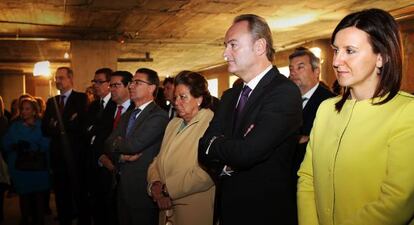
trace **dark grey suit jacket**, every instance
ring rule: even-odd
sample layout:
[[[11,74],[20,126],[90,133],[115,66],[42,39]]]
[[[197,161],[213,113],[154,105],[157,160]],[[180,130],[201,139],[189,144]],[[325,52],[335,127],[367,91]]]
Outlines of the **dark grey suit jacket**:
[[[122,163],[119,166],[120,180],[118,186],[118,199],[126,203],[128,207],[139,208],[151,208],[156,207],[148,195],[146,190],[147,186],[146,180],[148,167],[154,157],[158,154],[165,129],[169,120],[166,112],[153,102],[151,102],[139,115],[133,128],[130,134],[126,138],[126,131],[132,111],[126,112],[122,117],[117,127],[108,138],[105,143],[106,151],[127,154],[144,153],[137,161]],[[122,137],[122,141],[116,141],[117,137]]]

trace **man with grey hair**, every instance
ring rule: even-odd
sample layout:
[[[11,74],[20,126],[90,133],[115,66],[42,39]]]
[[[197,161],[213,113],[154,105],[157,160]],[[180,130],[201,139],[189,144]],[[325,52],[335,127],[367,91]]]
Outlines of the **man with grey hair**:
[[[289,68],[290,74],[289,79],[293,81],[300,89],[302,96],[303,119],[303,123],[300,129],[299,135],[297,155],[296,158],[296,170],[298,169],[304,157],[310,133],[317,110],[322,101],[335,96],[319,79],[320,73],[320,59],[314,55],[311,51],[303,47],[298,47],[289,57]]]
[[[219,106],[204,136],[200,139],[199,150],[199,162],[218,184],[218,209],[221,225],[266,224],[271,223],[289,225],[297,224],[295,181],[292,176],[294,161],[296,138],[296,133],[301,123],[301,103],[300,92],[294,83],[282,75],[272,63],[275,53],[273,46],[271,31],[265,20],[259,16],[249,14],[236,17],[225,36],[225,43],[224,57],[228,64],[228,71],[236,75],[244,81],[223,93]]]

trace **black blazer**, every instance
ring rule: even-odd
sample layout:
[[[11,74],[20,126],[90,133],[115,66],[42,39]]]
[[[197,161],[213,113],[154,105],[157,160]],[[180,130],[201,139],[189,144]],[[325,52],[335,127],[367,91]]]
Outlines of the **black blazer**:
[[[113,129],[113,125],[115,113],[117,109],[117,105],[113,100],[109,100],[106,106],[102,112],[100,112],[100,100],[94,100],[90,105],[88,109],[88,116],[87,123],[85,127],[87,142],[93,152],[94,156],[94,161],[95,159],[97,163],[97,159],[104,153],[104,143],[111,133]],[[135,106],[131,100],[131,103],[126,112],[135,108]],[[92,139],[95,136],[93,143],[91,145]]]
[[[65,133],[63,135],[59,127],[58,116],[58,112],[54,102],[59,103],[60,95],[47,99],[46,108],[44,116],[42,120],[42,128],[43,134],[51,139],[50,145],[51,155],[51,168],[58,171],[54,172],[73,172],[78,170],[82,151],[84,147],[82,140],[83,128],[86,116],[87,106],[87,98],[86,94],[72,90],[72,92],[68,98],[61,116]]]
[[[120,169],[120,180],[118,186],[118,199],[120,199],[131,207],[140,208],[155,208],[156,206],[147,193],[147,170],[154,157],[158,154],[165,129],[169,120],[166,112],[159,107],[155,102],[151,102],[139,115],[131,132],[126,138],[126,131],[132,111],[124,113],[117,127],[108,138],[105,143],[106,152],[113,152],[125,154],[129,154],[144,153],[137,161],[124,163],[118,166]],[[123,140],[119,142],[115,141],[120,136]]]
[[[300,129],[300,135],[304,135],[309,136],[310,134],[311,129],[313,125],[313,122],[315,118],[317,110],[319,106],[323,101],[327,99],[335,96],[333,93],[322,84],[320,83],[319,85],[311,97],[308,101],[303,110],[303,123]]]
[[[321,83],[320,83],[316,90],[308,101],[303,110],[303,123],[300,129],[299,136],[309,136],[311,131],[316,114],[319,106],[323,101],[336,95],[334,94]],[[306,151],[306,147],[308,142],[304,143],[298,143],[295,159],[296,163],[294,170],[294,176],[297,177],[296,173],[300,166],[303,160]]]
[[[199,150],[199,161],[214,179],[220,181],[221,189],[220,213],[221,215],[220,224],[228,225],[237,224],[297,224],[295,184],[292,180],[292,169],[296,143],[296,135],[302,120],[300,91],[294,83],[279,73],[276,67],[273,67],[261,80],[251,94],[247,102],[238,128],[234,127],[235,108],[243,85],[239,85],[226,91],[223,95],[217,110],[204,136],[200,139]],[[230,176],[219,176],[224,165],[230,166],[235,172]],[[208,154],[205,153],[213,136],[219,136],[211,145]]]

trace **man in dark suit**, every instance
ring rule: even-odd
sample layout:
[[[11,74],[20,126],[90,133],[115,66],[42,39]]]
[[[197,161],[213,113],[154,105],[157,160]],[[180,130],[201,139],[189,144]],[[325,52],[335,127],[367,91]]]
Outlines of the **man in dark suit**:
[[[86,145],[88,146],[85,152],[85,166],[83,183],[87,183],[87,191],[83,197],[88,200],[83,202],[84,204],[91,202],[92,204],[88,208],[93,217],[94,224],[105,224],[104,218],[109,214],[104,214],[104,207],[103,200],[107,196],[100,194],[107,187],[101,185],[99,173],[100,168],[98,162],[99,152],[103,152],[103,143],[112,130],[112,122],[116,107],[116,103],[111,100],[110,85],[109,83],[112,70],[108,68],[101,68],[96,71],[93,79],[91,80],[94,91],[97,97],[88,107],[87,119],[87,123],[85,127],[86,133]]]
[[[176,115],[176,111],[173,105],[174,103],[174,86],[174,77],[168,77],[164,79],[163,84],[163,92],[165,97],[168,102],[168,104],[166,108],[167,113],[168,111],[168,116],[170,120],[174,118]]]
[[[105,139],[102,140],[101,133],[107,130],[108,119],[112,118],[109,116],[115,109],[115,103],[111,99],[111,95],[109,89],[109,81],[112,70],[108,68],[101,68],[96,71],[92,80],[91,79],[92,87],[97,97],[97,99],[91,102],[88,108],[85,130],[86,133],[85,138],[86,139],[84,155],[81,181],[83,188],[81,188],[81,199],[82,209],[81,211],[86,221],[90,224],[92,214],[97,208],[94,203],[96,197],[94,187],[97,182],[97,164],[96,149],[100,147]]]
[[[258,16],[249,14],[236,17],[226,34],[224,57],[228,64],[228,71],[235,74],[244,82],[228,90],[223,95],[217,110],[204,136],[200,139],[199,152],[199,162],[214,179],[219,181],[220,187],[218,191],[221,196],[219,209],[221,225],[260,224],[296,224],[297,220],[295,187],[292,181],[292,171],[295,149],[296,133],[301,123],[301,103],[299,90],[292,82],[278,72],[277,68],[272,65],[274,53],[271,31],[265,20]]]
[[[105,143],[108,152],[118,153],[119,157],[113,161],[121,163],[116,166],[119,170],[120,177],[117,189],[118,211],[119,221],[120,225],[154,225],[158,223],[158,211],[156,205],[147,194],[147,184],[146,179],[148,166],[159,151],[164,131],[168,122],[168,118],[167,113],[155,104],[154,100],[159,83],[159,79],[156,72],[147,68],[142,68],[137,70],[129,86],[130,99],[135,103],[135,109],[126,113],[121,119],[118,125],[113,131]]]
[[[71,224],[74,217],[79,213],[80,207],[80,180],[82,153],[84,146],[82,141],[82,130],[85,120],[87,105],[87,97],[84,93],[80,93],[73,90],[73,71],[67,67],[59,67],[56,72],[55,78],[56,82],[56,87],[61,94],[47,100],[45,114],[42,123],[42,132],[51,139],[50,146],[51,167],[53,174],[54,187],[58,218],[61,225]],[[80,225],[83,222],[79,220]]]
[[[300,129],[298,141],[298,149],[297,151],[295,171],[297,171],[304,157],[310,133],[317,110],[322,101],[335,96],[326,86],[326,85],[319,81],[320,71],[320,59],[314,55],[311,51],[303,47],[298,47],[289,57],[289,66],[290,74],[289,79],[293,81],[300,89],[302,96],[303,119],[303,123]]]
[[[129,99],[128,84],[132,79],[132,74],[126,71],[116,71],[109,75],[110,100],[104,110],[101,119],[96,121],[94,125],[96,129],[94,130],[95,137],[92,144],[94,156],[93,161],[94,171],[92,179],[93,183],[93,219],[95,225],[107,224],[108,225],[117,225],[116,203],[115,194],[117,181],[116,180],[115,167],[110,156],[105,154],[104,149],[104,141],[108,138],[112,131],[118,124],[120,119],[124,113],[134,108],[134,106]],[[103,80],[100,78],[94,77],[96,79]]]

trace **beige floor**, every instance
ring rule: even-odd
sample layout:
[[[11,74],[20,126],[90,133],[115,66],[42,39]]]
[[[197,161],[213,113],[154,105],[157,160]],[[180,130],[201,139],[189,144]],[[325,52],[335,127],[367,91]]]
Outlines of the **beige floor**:
[[[12,196],[5,194],[4,207],[4,219],[3,223],[0,224],[3,225],[18,225],[20,220],[20,213],[18,200],[18,196],[14,194]],[[56,216],[56,208],[54,202],[54,195],[52,194],[51,193],[50,204],[52,211],[52,215],[47,215],[45,218],[46,225],[58,225],[58,222],[54,219]]]

